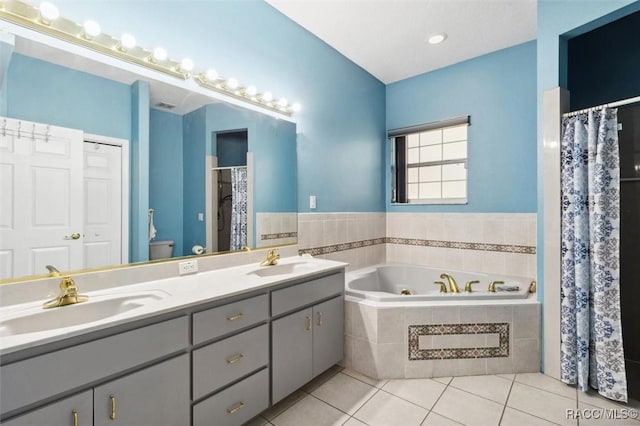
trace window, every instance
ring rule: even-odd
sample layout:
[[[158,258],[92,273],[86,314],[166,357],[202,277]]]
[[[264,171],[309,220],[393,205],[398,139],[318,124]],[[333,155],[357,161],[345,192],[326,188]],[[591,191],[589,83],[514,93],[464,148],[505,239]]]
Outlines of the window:
[[[445,121],[389,131],[393,144],[392,166],[393,170],[393,203],[448,204],[462,204],[467,202],[467,131],[469,123],[469,116]]]

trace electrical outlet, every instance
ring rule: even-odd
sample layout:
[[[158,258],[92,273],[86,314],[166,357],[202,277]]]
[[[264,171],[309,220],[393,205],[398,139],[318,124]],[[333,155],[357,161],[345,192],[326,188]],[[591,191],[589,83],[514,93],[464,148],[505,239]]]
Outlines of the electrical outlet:
[[[179,265],[179,275],[191,274],[194,273],[198,272],[198,261],[196,260],[189,260],[191,261],[180,262]]]

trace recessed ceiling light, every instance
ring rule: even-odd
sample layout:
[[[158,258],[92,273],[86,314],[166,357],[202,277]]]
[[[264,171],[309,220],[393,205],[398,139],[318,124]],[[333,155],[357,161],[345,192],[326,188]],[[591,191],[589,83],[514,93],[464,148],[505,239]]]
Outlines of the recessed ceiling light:
[[[447,34],[445,33],[440,33],[431,36],[428,38],[428,42],[431,44],[439,44],[443,42],[447,37]]]

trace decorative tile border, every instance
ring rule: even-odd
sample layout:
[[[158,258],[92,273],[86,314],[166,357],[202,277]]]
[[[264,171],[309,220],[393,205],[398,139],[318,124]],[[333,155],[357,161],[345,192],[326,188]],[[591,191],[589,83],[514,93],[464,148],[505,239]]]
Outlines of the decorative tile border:
[[[536,254],[536,246],[531,246],[514,245],[500,244],[476,243],[466,242],[447,241],[437,240],[428,240],[404,238],[400,238],[386,237],[387,243],[396,244],[422,246],[444,248],[486,251],[491,251],[511,253]]]
[[[381,244],[383,244],[386,242],[386,238],[377,238],[375,239],[363,240],[346,243],[342,243],[333,245],[309,248],[305,249],[300,249],[299,252],[300,255],[309,253],[313,256],[328,254],[337,252]]]
[[[262,234],[260,238],[262,240],[268,240],[286,238],[293,238],[297,237],[297,232],[286,232],[284,233],[283,233]]]
[[[532,246],[497,244],[462,242],[435,240],[429,240],[405,238],[386,237],[331,245],[302,249],[299,250],[299,254],[303,254],[308,253],[314,256],[327,254],[385,243],[407,245],[431,247],[486,251],[504,252],[505,253],[536,254],[536,247]]]
[[[435,360],[450,359],[509,357],[509,323],[478,323],[476,324],[448,324],[426,325],[412,325],[408,327],[408,360]],[[427,335],[442,335],[495,334],[499,334],[499,346],[495,347],[467,348],[420,349],[419,344],[419,337]]]

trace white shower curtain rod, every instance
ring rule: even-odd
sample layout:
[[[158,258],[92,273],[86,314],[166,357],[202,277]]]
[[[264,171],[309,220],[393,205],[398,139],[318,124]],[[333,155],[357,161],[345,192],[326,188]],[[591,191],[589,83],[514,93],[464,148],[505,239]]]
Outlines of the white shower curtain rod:
[[[569,117],[577,115],[581,113],[598,110],[605,107],[612,108],[629,104],[640,102],[640,96],[630,98],[610,103],[592,107],[566,113],[561,116],[564,117]]]
[[[227,170],[238,169],[247,168],[247,166],[229,166],[227,167],[213,167],[212,170]]]

